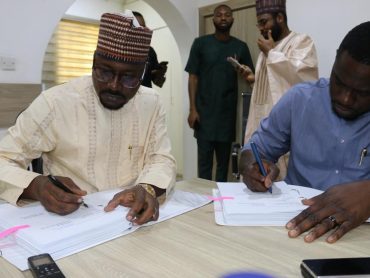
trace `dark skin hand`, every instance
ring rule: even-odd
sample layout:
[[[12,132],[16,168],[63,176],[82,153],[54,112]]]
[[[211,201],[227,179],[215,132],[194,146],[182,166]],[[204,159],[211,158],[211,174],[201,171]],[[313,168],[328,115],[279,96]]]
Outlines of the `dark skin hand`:
[[[40,201],[40,202],[45,208],[48,211],[56,213],[60,215],[65,215],[69,214],[73,212],[79,208],[82,202],[82,196],[86,195],[86,191],[81,190],[70,178],[64,177],[55,177],[75,194],[67,193],[50,182],[46,176],[39,175],[41,176],[36,177],[24,191],[21,197]]]
[[[141,186],[137,185],[129,189],[127,189],[121,192],[117,193],[104,209],[107,212],[114,210],[118,206],[120,205],[131,208],[130,209],[126,216],[126,219],[138,225],[144,224],[150,221],[156,221],[159,216],[159,205],[158,200],[151,195]]]
[[[288,235],[293,238],[297,237],[308,230],[310,232],[303,237],[306,242],[311,242],[323,235],[330,230],[334,229],[325,240],[329,243],[333,243],[340,239],[344,234],[365,222],[370,216],[370,203],[369,199],[370,193],[370,181],[360,181],[338,185],[332,187],[323,193],[310,199],[303,200],[303,204],[310,206],[297,216],[288,222],[286,226],[289,230]],[[327,217],[334,216],[336,220],[336,224]]]
[[[196,108],[195,99],[196,99],[196,95],[198,84],[198,78],[197,76],[193,74],[189,74],[188,86],[189,94],[190,109],[188,117],[188,121],[189,127],[193,129],[196,127],[197,123],[199,124],[200,122],[200,116]]]
[[[370,181],[359,181],[338,185],[332,187],[323,193],[310,199],[306,199],[301,202],[309,207],[299,214],[287,223],[286,228],[289,230],[288,237],[295,238],[304,233],[310,231],[304,237],[305,242],[311,242],[320,237],[329,231],[334,229],[325,240],[329,243],[334,243],[340,239],[343,235],[365,222],[370,216],[370,203],[369,199],[370,193]],[[254,161],[253,155],[251,151],[243,151],[240,160],[240,172],[243,177],[243,181],[251,191],[258,192],[265,192],[278,175],[279,170],[273,163],[263,160],[264,166],[269,176],[264,177],[260,174],[258,166]],[[336,223],[329,219],[329,216],[335,216]]]
[[[190,128],[194,129],[196,125],[196,122],[200,123],[200,117],[196,109],[191,109],[193,110],[190,110],[188,118],[188,123],[190,127]]]
[[[262,36],[258,39],[257,44],[259,48],[265,55],[266,56],[268,55],[269,51],[275,47],[275,43],[274,39],[273,39],[271,34],[271,30],[269,30],[268,34],[268,38],[266,39]]]
[[[279,174],[279,170],[277,166],[273,163],[266,160],[262,160],[264,166],[267,173],[266,177],[263,176],[260,171],[258,165],[255,160],[252,151],[248,150],[244,150],[241,154],[239,165],[239,172],[243,177],[243,181],[251,191],[256,192],[264,192],[268,190],[271,186],[273,181],[277,178]]]

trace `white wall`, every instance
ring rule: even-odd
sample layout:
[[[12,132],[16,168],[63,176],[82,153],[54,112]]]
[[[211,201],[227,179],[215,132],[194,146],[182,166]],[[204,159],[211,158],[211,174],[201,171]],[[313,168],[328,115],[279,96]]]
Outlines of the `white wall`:
[[[76,18],[85,19],[88,21],[92,20],[95,21],[99,21],[102,14],[106,12],[120,12],[124,10],[124,7],[121,1],[117,0],[104,0],[106,1],[98,0],[74,0],[75,2],[70,6],[66,12],[65,16],[68,18]]]
[[[25,1],[21,0],[1,0],[0,17],[0,36],[1,40],[0,47],[0,56],[15,58],[16,66],[16,71],[0,71],[0,83],[40,83],[41,77],[42,62],[47,44],[54,29],[61,17],[74,0],[60,0],[56,1],[34,0]]]
[[[15,71],[0,71],[0,83],[40,83],[43,57],[48,42],[53,30],[63,14],[75,0],[59,0],[55,1],[37,0],[1,0],[0,19],[0,35],[1,39],[0,50],[0,56],[14,57],[17,63]],[[181,71],[179,80],[182,80],[171,87],[171,97],[179,97],[183,101],[177,111],[170,111],[171,119],[174,114],[181,118],[180,125],[175,133],[182,138],[183,166],[183,174],[186,179],[196,176],[196,144],[191,131],[186,122],[188,112],[187,75],[183,70],[185,66],[193,39],[198,36],[198,8],[224,1],[208,0],[145,0],[147,4],[160,15],[166,27],[157,31],[153,40],[160,59],[164,60],[168,53],[162,51],[164,43],[173,49],[177,43],[179,58],[175,61],[171,62],[171,66],[178,62],[178,67]],[[320,76],[328,76],[334,59],[335,51],[344,35],[358,23],[369,20],[370,0],[287,0],[287,5],[289,25],[293,30],[310,34],[316,43],[319,57]],[[69,10],[69,17],[73,14],[84,17],[87,13],[89,18],[99,19],[101,12],[119,10],[122,6],[119,0],[77,0],[75,6]],[[154,22],[144,14],[149,26]],[[173,35],[174,41],[170,42]]]
[[[370,0],[288,0],[287,4],[288,20],[290,28],[296,31],[309,34],[313,39],[317,48],[319,60],[319,73],[321,77],[329,77],[334,60],[336,51],[344,37],[352,28],[361,23],[370,20]]]

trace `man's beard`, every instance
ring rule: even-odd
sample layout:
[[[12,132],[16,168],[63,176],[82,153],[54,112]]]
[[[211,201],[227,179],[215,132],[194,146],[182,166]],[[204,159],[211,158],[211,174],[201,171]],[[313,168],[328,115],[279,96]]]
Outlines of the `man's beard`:
[[[110,110],[117,110],[121,108],[128,102],[126,98],[127,97],[123,95],[118,92],[107,89],[102,91],[101,91],[98,96],[102,105],[106,108]],[[118,98],[115,100],[109,99],[109,97],[114,98]]]
[[[230,30],[233,24],[233,23],[232,21],[229,25],[223,26],[217,25],[213,22],[215,28],[217,32],[224,33],[228,33]]]
[[[277,23],[275,18],[274,17],[273,22],[274,23],[271,29],[271,35],[274,41],[279,41],[280,38],[282,34],[282,27]],[[265,39],[268,39],[268,34],[267,32],[262,34]]]
[[[280,38],[282,34],[282,27],[275,22],[275,23],[272,29],[271,28],[271,32],[272,38],[275,40],[273,41],[278,41]]]

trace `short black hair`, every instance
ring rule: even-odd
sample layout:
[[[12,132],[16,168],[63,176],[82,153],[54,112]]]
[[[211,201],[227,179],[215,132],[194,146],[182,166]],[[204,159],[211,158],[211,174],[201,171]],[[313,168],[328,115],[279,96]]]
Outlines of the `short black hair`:
[[[232,13],[232,10],[230,6],[223,4],[219,5],[214,9],[213,15],[214,13],[215,15],[216,10],[220,9],[221,7],[224,8],[229,9]]]
[[[370,20],[355,27],[347,33],[340,45],[337,51],[337,57],[345,51],[354,59],[361,64],[370,65]]]

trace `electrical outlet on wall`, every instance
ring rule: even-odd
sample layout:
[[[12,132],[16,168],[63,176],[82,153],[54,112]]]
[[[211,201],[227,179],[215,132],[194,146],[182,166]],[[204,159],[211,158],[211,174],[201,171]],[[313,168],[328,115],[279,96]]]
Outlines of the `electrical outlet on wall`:
[[[16,67],[16,63],[15,58],[9,57],[0,57],[0,69],[6,71],[15,71]]]

